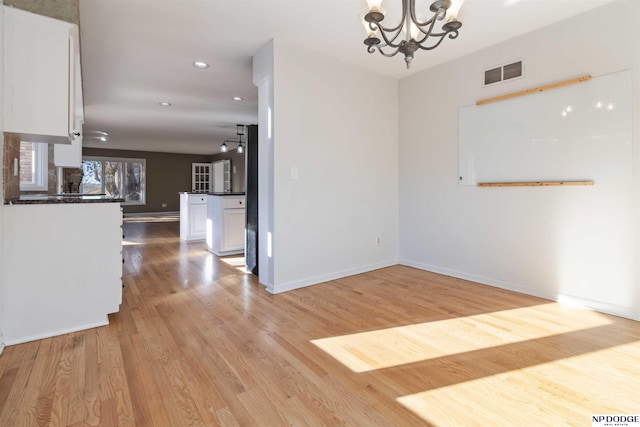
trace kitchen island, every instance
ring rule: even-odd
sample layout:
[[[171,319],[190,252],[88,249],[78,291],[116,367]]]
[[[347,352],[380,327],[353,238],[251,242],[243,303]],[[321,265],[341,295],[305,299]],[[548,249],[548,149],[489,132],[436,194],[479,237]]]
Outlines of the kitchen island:
[[[3,211],[2,265],[0,271],[4,285],[3,331],[5,343],[10,345],[108,324],[108,314],[118,311],[122,296],[122,213],[119,203],[122,199],[108,199],[102,196],[70,196],[23,196],[19,199],[9,200]]]
[[[245,197],[244,193],[209,193],[207,196],[207,212],[206,235],[207,248],[211,252],[219,256],[240,254],[244,253],[245,237]]]
[[[226,197],[237,196],[244,198],[245,193],[239,192],[180,192],[180,239],[188,242],[203,241],[207,239],[208,196],[214,196]]]

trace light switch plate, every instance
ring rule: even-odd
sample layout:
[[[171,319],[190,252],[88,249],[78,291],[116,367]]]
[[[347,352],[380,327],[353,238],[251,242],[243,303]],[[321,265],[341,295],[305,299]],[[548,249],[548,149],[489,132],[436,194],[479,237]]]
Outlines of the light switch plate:
[[[298,167],[296,166],[292,167],[291,168],[291,179],[293,180],[297,180],[299,177],[298,171]]]

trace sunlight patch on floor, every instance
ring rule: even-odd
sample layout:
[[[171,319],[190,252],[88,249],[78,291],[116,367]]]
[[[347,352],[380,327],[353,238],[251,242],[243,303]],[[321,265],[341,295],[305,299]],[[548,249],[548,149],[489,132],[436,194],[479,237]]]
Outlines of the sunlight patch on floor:
[[[566,425],[566,415],[555,413],[554,395],[550,394],[546,396],[538,391],[534,393],[527,392],[528,388],[537,385],[523,384],[521,375],[501,374],[443,387],[396,398],[397,402],[432,425],[437,426],[544,426]],[[583,423],[576,419],[576,425],[586,425],[586,421],[590,420],[590,413],[585,413]],[[510,406],[505,406],[503,402],[510,402]]]
[[[139,242],[135,242],[123,240],[122,243],[123,246],[134,246],[141,245],[144,243]]]
[[[364,372],[401,365],[509,344],[611,324],[606,317],[597,313],[585,310],[581,313],[582,323],[579,329],[562,323],[557,304],[546,304],[541,306],[527,307],[435,321],[334,337],[312,340],[314,344],[346,366],[354,372]]]
[[[637,414],[637,407],[630,406],[629,402],[637,402],[640,397],[640,383],[634,379],[640,377],[640,365],[632,362],[640,350],[640,343],[634,342],[575,356],[475,379],[454,381],[449,385],[439,385],[436,378],[432,389],[399,397],[395,399],[404,407],[435,426],[458,426],[574,425],[568,419],[577,425],[590,425],[591,414]],[[609,369],[611,357],[630,359],[619,366],[629,366],[628,370]],[[492,370],[492,366],[486,366],[488,371]],[[637,396],[630,401],[628,396]],[[506,401],[511,403],[507,406],[503,405]],[[459,374],[455,367],[450,368]],[[450,374],[445,372],[443,378]]]
[[[180,221],[179,214],[143,215],[136,215],[128,214],[123,217],[123,222],[130,222],[134,223],[143,222],[152,223],[175,222]]]
[[[221,257],[220,260],[230,266],[235,268],[240,271],[244,273],[250,273],[246,270],[246,266],[245,257],[243,256],[240,256],[236,257]]]

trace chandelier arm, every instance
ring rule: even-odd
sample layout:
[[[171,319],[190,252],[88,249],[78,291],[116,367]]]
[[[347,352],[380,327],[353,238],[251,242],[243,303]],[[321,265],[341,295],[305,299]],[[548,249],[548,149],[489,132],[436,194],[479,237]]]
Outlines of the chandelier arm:
[[[439,46],[447,35],[449,39],[455,39],[457,38],[459,34],[458,30],[451,30],[443,33],[432,34],[431,37],[435,38],[439,38],[439,40],[435,45],[431,46],[423,47],[421,43],[422,43],[422,41],[426,40],[426,37],[418,43],[418,47],[423,50],[431,50]]]
[[[437,34],[432,33],[435,23],[435,19],[430,25],[428,30],[425,33],[425,31],[422,27],[418,27],[419,31],[425,35],[420,39],[415,41],[419,44],[419,45],[426,41],[429,37],[438,37],[442,36],[447,33],[435,33]]]
[[[387,47],[387,45],[381,46],[377,46],[376,44],[375,48],[372,44],[367,50],[369,53],[373,53],[377,50],[383,56],[387,56],[385,57],[390,58],[397,55],[399,51],[397,47],[392,53],[387,53],[382,50],[383,48]]]
[[[442,38],[449,34],[449,39],[455,39],[458,37],[459,33],[457,29],[450,29],[446,31],[441,33],[429,33],[419,40],[415,41],[420,45],[430,37],[437,38],[439,37]]]
[[[397,48],[401,45],[393,42],[397,39],[401,32],[402,31],[398,28],[393,36],[394,37],[388,38],[383,28],[381,28],[380,34],[382,38],[383,38],[386,45],[386,46],[390,46],[394,48]]]
[[[397,26],[393,27],[387,27],[383,26],[380,22],[375,23],[376,27],[382,32],[392,32],[400,30],[402,27],[404,22],[404,18]],[[370,25],[374,24],[374,22],[370,22]]]
[[[450,32],[449,35],[449,39],[455,39],[457,38],[459,34],[458,31],[454,31],[456,32]]]
[[[432,33],[437,20],[437,16],[441,13],[439,12],[433,17],[424,23],[420,23],[415,20],[413,21],[416,26],[420,32],[425,35],[419,40],[416,42],[420,45],[430,37],[438,37],[442,34],[434,34]],[[430,27],[425,31],[426,26]],[[414,16],[412,19],[416,17]]]
[[[436,43],[430,46],[423,46],[420,44],[417,45],[419,49],[424,50],[431,50],[437,48],[442,42],[447,34],[448,33],[442,33],[438,35],[439,39]]]
[[[379,30],[384,39],[389,43],[387,38],[384,34],[385,32],[389,33],[398,32],[392,37],[392,41],[396,39],[400,33],[404,23],[407,11],[406,7],[405,0],[402,0],[402,17],[399,23],[394,27],[386,27],[381,24],[381,22],[375,22],[376,29],[371,26],[375,23],[370,21],[370,28],[373,30]]]
[[[435,20],[431,25],[427,32],[426,32],[421,28],[419,28],[419,30],[424,36],[418,40],[415,41],[420,45],[425,42],[428,38],[432,37],[434,38],[446,36],[447,32],[441,33],[432,33],[433,29],[435,22]]]
[[[428,26],[432,28],[438,18],[440,11],[428,20],[424,22],[420,22],[416,15],[415,10],[415,2],[412,2],[410,8],[410,17],[413,24],[417,26],[420,31],[424,33],[422,29],[423,27]]]

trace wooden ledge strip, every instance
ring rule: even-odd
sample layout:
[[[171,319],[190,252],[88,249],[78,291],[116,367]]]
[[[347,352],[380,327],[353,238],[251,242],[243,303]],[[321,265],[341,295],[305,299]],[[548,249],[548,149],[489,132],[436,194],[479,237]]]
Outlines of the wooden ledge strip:
[[[502,187],[525,186],[565,186],[594,185],[594,182],[590,180],[586,181],[546,181],[524,182],[496,182],[478,183],[477,186],[480,187]]]
[[[533,88],[491,98],[480,100],[476,102],[476,105],[482,105],[486,104],[505,100],[517,97],[541,92],[546,90],[553,89],[570,85],[587,81],[591,79],[591,75],[585,75],[580,77],[560,82],[550,84],[543,86]]]

